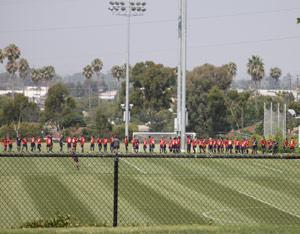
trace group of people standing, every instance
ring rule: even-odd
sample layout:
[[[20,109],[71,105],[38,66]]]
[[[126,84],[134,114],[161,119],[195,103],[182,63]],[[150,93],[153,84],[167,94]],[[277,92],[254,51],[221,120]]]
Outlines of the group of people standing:
[[[266,140],[265,138],[258,140],[254,137],[250,139],[246,138],[242,139],[216,138],[218,139],[208,138],[194,138],[191,136],[187,136],[186,142],[187,148],[187,153],[209,153],[250,154],[250,150],[252,154],[257,154],[259,149],[263,153],[277,153],[281,144],[278,141],[271,139]],[[96,149],[100,153],[114,152],[119,151],[120,145],[120,141],[117,136],[105,137],[99,137],[95,138],[94,136],[87,138],[83,134],[79,137],[75,136],[59,137],[59,151],[64,153],[64,147],[66,144],[67,152],[77,152],[78,147],[81,153],[85,152],[86,144],[88,144],[90,152],[94,152]],[[131,142],[132,146],[132,152],[139,153],[139,152],[150,153],[155,152],[156,145],[159,145],[159,153],[180,153],[181,140],[180,137],[168,138],[162,137],[158,140],[151,136],[148,137],[144,138],[141,143],[138,137],[133,137]],[[16,139],[16,146],[17,152],[28,152],[29,150],[32,152],[36,151],[41,152],[43,142],[45,142],[47,152],[53,152],[53,137],[48,134],[45,138],[32,136],[30,137],[22,137],[19,135]],[[286,138],[281,146],[284,152],[294,152],[296,147],[296,141],[294,138],[288,139]],[[13,152],[13,139],[7,136],[3,141],[3,147],[5,152]],[[125,136],[124,143],[126,153],[129,153],[129,138]]]

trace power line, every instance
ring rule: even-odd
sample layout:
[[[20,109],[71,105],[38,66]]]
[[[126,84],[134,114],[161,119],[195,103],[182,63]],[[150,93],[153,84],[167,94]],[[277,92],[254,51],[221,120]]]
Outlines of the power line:
[[[188,46],[188,50],[189,49],[205,48],[216,47],[235,46],[247,44],[266,43],[274,42],[279,41],[291,40],[300,39],[300,36],[287,36],[285,37],[269,38],[257,40],[235,41],[236,42],[218,43],[206,44],[194,45]],[[94,56],[99,56],[99,54],[86,54],[84,55],[60,56],[50,58],[42,57],[31,58],[31,59],[36,60],[42,60],[63,59],[70,59],[74,60],[81,59],[85,59],[82,57],[87,56],[91,57]],[[177,53],[177,49],[175,48],[166,48],[168,49],[152,50],[147,50],[133,51],[134,54],[165,53],[173,52]],[[103,53],[102,55],[124,54],[126,52],[122,51],[117,51],[119,52],[115,52]]]
[[[78,30],[91,29],[109,27],[118,27],[127,25],[123,23],[120,23],[116,24],[99,24],[89,25],[75,26],[55,27],[35,28],[4,30],[0,30],[0,33],[14,33],[31,32],[52,31],[74,30]],[[196,17],[190,17],[189,20],[192,21],[201,20],[214,19],[232,17],[246,16],[253,15],[260,15],[265,14],[280,13],[293,11],[300,10],[300,8],[288,8],[286,9],[282,9],[266,11],[260,11],[244,12],[232,14],[227,14],[210,16]],[[161,23],[170,23],[177,22],[177,19],[163,19],[161,20],[154,20],[138,22],[134,22],[131,24],[136,25],[152,24]]]

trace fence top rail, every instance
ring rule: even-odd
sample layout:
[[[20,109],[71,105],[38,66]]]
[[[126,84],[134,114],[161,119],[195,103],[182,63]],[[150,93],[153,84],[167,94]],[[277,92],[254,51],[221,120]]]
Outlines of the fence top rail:
[[[109,153],[101,154],[85,153],[87,154],[78,153],[74,154],[70,153],[9,153],[0,153],[0,158],[67,158],[71,157],[86,158],[140,158],[159,158],[166,159],[170,158],[193,159],[197,158],[200,159],[300,159],[300,154],[263,154],[265,155],[259,154],[248,154],[238,155],[232,154],[234,155],[228,154],[181,154],[183,153],[175,154],[168,154],[148,153],[132,154],[134,153],[126,154],[121,153],[115,154]]]

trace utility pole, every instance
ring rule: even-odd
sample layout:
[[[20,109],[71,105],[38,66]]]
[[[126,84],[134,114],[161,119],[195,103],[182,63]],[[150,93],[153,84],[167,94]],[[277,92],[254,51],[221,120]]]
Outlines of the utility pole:
[[[181,133],[181,92],[182,72],[182,0],[179,0],[179,7],[178,26],[178,59],[177,78],[177,124],[176,122],[177,130],[177,134],[180,135]]]
[[[186,79],[187,61],[186,63],[187,57],[187,0],[182,0],[182,70],[182,82],[181,86],[182,90],[182,94],[181,113],[181,151],[184,152],[186,148]]]

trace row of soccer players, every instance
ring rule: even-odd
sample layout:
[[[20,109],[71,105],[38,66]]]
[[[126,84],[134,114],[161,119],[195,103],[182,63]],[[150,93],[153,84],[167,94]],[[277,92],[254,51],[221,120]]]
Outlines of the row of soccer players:
[[[264,138],[258,142],[256,138],[250,139],[234,140],[230,139],[216,139],[208,138],[210,139],[201,138],[199,139],[188,136],[186,141],[188,153],[196,153],[198,148],[198,153],[206,153],[207,151],[211,153],[248,153],[251,148],[253,153],[257,153],[258,147],[260,147],[263,153],[268,152],[276,152],[279,146],[278,142],[271,139],[267,140]],[[156,143],[159,143],[159,149],[160,153],[167,153],[167,151],[177,153],[180,151],[180,147],[181,141],[180,137],[166,139],[163,137],[157,142],[150,136],[144,139],[142,143],[144,152],[154,152]],[[84,136],[78,137],[72,137],[68,136],[67,138],[61,137],[59,140],[60,151],[63,152],[64,145],[66,144],[68,152],[77,150],[78,145],[80,146],[82,154],[84,152],[85,146],[88,142]],[[28,142],[30,145],[30,150],[33,151],[38,150],[40,153],[43,140],[41,137],[32,137],[28,138],[19,136],[16,140],[17,150],[18,152],[23,151],[28,151]],[[116,137],[104,138],[91,136],[89,140],[90,147],[90,151],[95,151],[95,145],[97,145],[99,152],[107,152],[109,146],[111,153],[114,147],[113,145]],[[286,150],[294,151],[296,146],[296,142],[294,138],[288,140],[286,138],[283,144],[283,149]],[[4,151],[12,151],[13,145],[13,140],[9,137],[3,139]],[[53,151],[53,143],[52,136],[48,135],[45,140],[48,153]],[[135,137],[132,140],[133,151],[137,153],[140,149],[140,144],[139,139]],[[125,137],[124,142],[126,153],[128,153],[129,147],[129,141],[127,137]]]
[[[205,152],[214,153],[243,153],[249,153],[249,149],[251,149],[253,154],[256,154],[259,147],[263,153],[269,152],[270,153],[277,152],[279,147],[279,143],[275,140],[271,139],[267,140],[263,137],[259,142],[256,138],[248,139],[217,139],[213,139],[211,138],[207,139],[203,138],[199,139],[188,136],[186,144],[187,144],[187,153],[197,153],[197,151],[200,153],[207,153]],[[160,153],[167,153],[167,151],[177,153],[180,151],[180,147],[181,141],[180,137],[176,138],[177,137],[168,139],[162,138],[159,141],[159,149]],[[294,138],[289,139],[291,140],[285,139],[282,146],[285,152],[289,151],[294,152],[296,146],[296,142]],[[144,138],[143,143],[143,151],[146,152],[149,146],[149,152],[153,152],[155,147],[155,141],[153,137],[148,137],[150,139]],[[132,140],[132,144],[134,152],[139,152],[139,141],[137,137]]]

